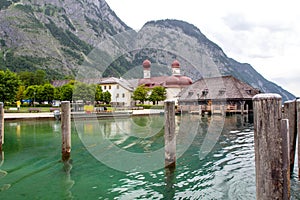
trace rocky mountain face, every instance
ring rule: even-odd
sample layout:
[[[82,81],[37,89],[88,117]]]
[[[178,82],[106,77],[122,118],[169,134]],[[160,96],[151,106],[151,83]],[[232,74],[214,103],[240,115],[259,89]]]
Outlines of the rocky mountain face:
[[[246,83],[247,83],[265,93],[277,93],[281,95],[284,100],[294,99],[295,96],[274,83],[267,80],[253,68],[250,64],[244,63],[240,63],[231,58],[227,57],[221,48],[216,44],[211,41],[204,35],[200,31],[197,27],[182,21],[174,20],[160,20],[146,23],[139,33],[139,40],[140,46],[153,46],[151,51],[148,47],[148,52],[143,55],[151,55],[151,53],[155,55],[152,61],[156,63],[161,63],[169,66],[173,59],[178,59],[182,65],[182,73],[190,77],[194,80],[197,80],[202,77],[213,77],[221,75],[232,75]]]
[[[117,17],[104,0],[1,0],[0,5],[0,69],[8,68],[13,71],[33,71],[37,69],[42,69],[46,71],[49,77],[59,79],[69,75],[92,78],[99,76],[121,76],[125,78],[141,78],[143,74],[141,64],[145,58],[152,62],[151,72],[152,76],[171,74],[170,64],[176,59],[181,63],[181,73],[190,77],[195,81],[202,77],[211,77],[223,75],[232,75],[241,80],[264,92],[272,92],[281,94],[284,100],[293,99],[293,95],[263,77],[248,64],[244,64],[227,57],[220,47],[205,37],[198,28],[188,23],[176,20],[163,20],[147,22],[141,30],[136,32],[129,27]]]
[[[74,74],[79,66],[80,66],[94,46],[107,38],[111,36],[130,29],[127,25],[122,22],[109,7],[104,0],[8,0],[1,0],[0,7],[0,46],[1,50],[0,55],[1,65],[2,69],[7,67],[14,71],[30,70],[31,71],[41,67],[54,77]]]

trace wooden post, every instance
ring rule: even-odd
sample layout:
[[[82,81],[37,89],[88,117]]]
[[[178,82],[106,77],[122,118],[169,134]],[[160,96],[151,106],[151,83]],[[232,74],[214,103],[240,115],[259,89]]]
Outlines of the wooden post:
[[[299,147],[300,143],[300,138],[299,140],[300,134],[300,100],[299,98],[296,102],[297,119],[297,126],[298,142],[298,177],[300,181],[300,149],[299,151],[300,145]]]
[[[287,175],[282,174],[284,173],[283,167],[284,167],[283,161],[285,158],[283,154],[283,147],[282,149],[283,140],[281,132],[281,118],[282,114],[281,111],[282,99],[280,95],[276,94],[259,94],[253,97],[254,113],[254,132],[255,154],[256,176],[256,199],[264,200],[275,199],[284,199],[284,192],[285,186],[284,179]]]
[[[62,109],[61,118],[62,137],[62,160],[65,161],[69,160],[70,156],[71,148],[71,119],[70,106],[70,102],[68,101],[63,101],[61,104],[61,111]]]
[[[282,120],[281,121],[281,127],[282,145],[282,150],[283,158],[282,156],[283,162],[283,199],[285,200],[289,200],[290,198],[290,179],[291,175],[290,166],[290,143],[289,138],[290,140],[289,131],[289,121],[288,119],[284,119]]]
[[[296,101],[288,101],[284,103],[284,119],[288,119],[289,121],[289,129],[290,139],[289,137],[290,145],[289,143],[290,149],[290,170],[291,174],[293,173],[295,156],[296,147],[297,133],[297,127],[296,120],[297,122],[296,107]]]
[[[166,101],[164,106],[165,108],[165,133],[164,137],[165,143],[165,167],[171,168],[175,168],[176,164],[176,143],[175,124],[175,102],[173,101]]]
[[[0,151],[2,151],[2,146],[4,143],[4,107],[2,102],[0,102]]]

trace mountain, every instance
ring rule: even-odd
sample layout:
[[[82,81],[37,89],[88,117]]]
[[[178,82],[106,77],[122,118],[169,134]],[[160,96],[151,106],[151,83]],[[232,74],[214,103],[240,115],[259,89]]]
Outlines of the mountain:
[[[170,64],[176,59],[180,61],[182,74],[191,77],[194,81],[202,77],[210,77],[224,75],[232,75],[241,80],[264,92],[272,92],[281,94],[284,100],[293,99],[294,96],[277,85],[267,80],[257,72],[251,65],[238,62],[228,57],[219,46],[211,41],[196,27],[186,22],[175,20],[161,20],[148,22],[137,32],[128,27],[110,8],[104,0],[1,0],[0,5],[0,69],[9,69],[16,72],[23,71],[34,71],[39,68],[45,70],[50,79],[60,79],[66,76],[82,77],[119,76],[126,78],[142,78],[142,72],[141,64],[147,57],[152,63],[152,76],[171,74]]]
[[[202,77],[207,78],[222,75],[232,75],[255,88],[259,88],[262,92],[269,93],[277,93],[281,95],[284,100],[294,99],[295,96],[274,83],[267,80],[253,68],[250,64],[244,63],[240,63],[233,59],[228,57],[219,46],[211,41],[195,26],[186,22],[175,20],[160,20],[156,21],[151,21],[145,24],[143,28],[139,32],[139,46],[148,46],[148,51],[146,55],[157,55],[151,61],[156,63],[159,62],[167,65],[171,63],[173,59],[177,59],[181,61],[183,69],[182,70],[184,74],[190,77],[194,80],[197,80]],[[150,46],[155,47],[149,51]],[[164,53],[162,55],[162,49],[164,49]],[[165,52],[172,52],[171,54]],[[158,51],[155,49],[161,49]]]
[[[122,22],[110,8],[104,0],[21,0],[1,0],[0,7],[0,65],[2,69],[8,68],[14,71],[21,71],[26,70],[33,71],[39,68],[46,70],[48,75],[59,78],[65,75],[74,75],[77,69],[85,59],[88,54],[93,48],[94,45],[111,36],[130,29],[126,24]]]

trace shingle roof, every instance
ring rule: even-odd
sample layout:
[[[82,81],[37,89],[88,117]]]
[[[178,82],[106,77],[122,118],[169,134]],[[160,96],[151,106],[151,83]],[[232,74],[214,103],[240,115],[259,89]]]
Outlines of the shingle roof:
[[[260,91],[247,84],[232,76],[221,76],[223,77],[205,78],[201,79],[195,82],[191,85],[182,90],[182,92],[178,95],[180,96],[179,101],[205,100],[209,100],[236,99],[236,100],[241,99],[252,99],[253,96],[259,93]]]

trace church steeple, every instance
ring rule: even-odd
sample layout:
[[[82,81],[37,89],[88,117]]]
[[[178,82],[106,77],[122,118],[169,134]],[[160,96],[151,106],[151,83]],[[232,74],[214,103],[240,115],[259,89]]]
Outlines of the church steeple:
[[[142,63],[144,69],[143,70],[144,74],[144,78],[151,78],[150,72],[152,72],[150,70],[151,66],[151,62],[147,59],[143,61],[143,65]]]
[[[172,75],[175,76],[180,76],[181,75],[180,72],[180,65],[178,61],[176,60],[174,61],[173,62],[171,66],[172,66]]]

